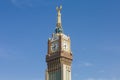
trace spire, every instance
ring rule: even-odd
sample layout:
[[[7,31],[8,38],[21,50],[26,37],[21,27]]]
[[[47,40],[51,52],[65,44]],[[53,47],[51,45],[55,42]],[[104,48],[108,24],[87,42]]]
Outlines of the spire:
[[[57,7],[56,6],[57,14],[57,25],[55,26],[60,27],[61,27],[61,14],[62,6],[59,7],[61,8]]]
[[[63,33],[62,24],[61,18],[61,14],[62,6],[58,7],[56,7],[57,13],[57,22],[55,32],[58,33]]]

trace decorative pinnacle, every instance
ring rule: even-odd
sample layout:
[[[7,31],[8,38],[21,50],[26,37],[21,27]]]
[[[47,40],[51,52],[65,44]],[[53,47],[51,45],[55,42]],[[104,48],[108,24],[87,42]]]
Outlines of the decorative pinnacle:
[[[62,24],[61,19],[61,14],[62,6],[58,7],[56,7],[57,13],[58,11],[57,16],[57,22],[56,26],[58,27],[62,27],[62,26],[61,22]]]
[[[62,6],[58,7],[56,7],[57,13],[57,22],[56,26],[55,33],[63,33],[62,25],[61,18],[61,14]]]

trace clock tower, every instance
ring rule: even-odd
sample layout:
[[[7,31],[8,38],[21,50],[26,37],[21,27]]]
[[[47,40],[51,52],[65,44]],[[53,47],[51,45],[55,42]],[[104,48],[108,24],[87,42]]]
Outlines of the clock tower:
[[[46,57],[47,66],[46,73],[46,80],[71,80],[71,69],[72,57],[71,46],[70,37],[64,34],[63,31],[61,19],[61,12],[62,6],[56,8],[57,12],[57,22],[55,31],[52,35],[52,37],[48,39],[48,51]]]

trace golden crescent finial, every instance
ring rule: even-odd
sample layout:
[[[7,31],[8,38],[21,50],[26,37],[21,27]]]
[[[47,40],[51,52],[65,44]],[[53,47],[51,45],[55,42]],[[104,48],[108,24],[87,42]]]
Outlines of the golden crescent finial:
[[[57,5],[56,9],[57,11],[61,11],[62,9],[62,4],[59,8]]]

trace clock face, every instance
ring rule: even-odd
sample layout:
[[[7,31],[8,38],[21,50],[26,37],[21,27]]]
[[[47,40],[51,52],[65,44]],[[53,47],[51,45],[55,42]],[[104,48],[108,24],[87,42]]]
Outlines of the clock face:
[[[68,49],[68,43],[65,41],[64,41],[62,46],[63,48],[63,50],[67,51]]]
[[[58,43],[56,42],[57,43],[52,43],[51,46],[51,51],[54,52],[58,50]]]

